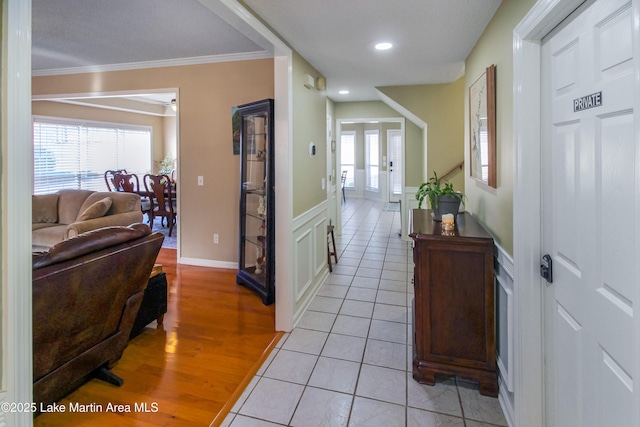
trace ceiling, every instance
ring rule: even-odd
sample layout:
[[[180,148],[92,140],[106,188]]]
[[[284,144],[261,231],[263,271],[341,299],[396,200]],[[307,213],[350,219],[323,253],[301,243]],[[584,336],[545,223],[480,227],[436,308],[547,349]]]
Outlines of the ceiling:
[[[502,0],[321,0],[245,0],[245,4],[253,10],[326,78],[328,96],[335,101],[379,100],[375,87],[453,82],[464,74],[464,61],[500,4]],[[32,0],[33,9],[32,46],[32,69],[34,75],[41,75],[199,63],[238,59],[247,59],[271,56],[272,47],[256,32],[229,19],[229,9],[219,0]],[[373,45],[382,41],[393,43],[393,49],[378,52]],[[350,90],[349,95],[339,95],[338,90]]]

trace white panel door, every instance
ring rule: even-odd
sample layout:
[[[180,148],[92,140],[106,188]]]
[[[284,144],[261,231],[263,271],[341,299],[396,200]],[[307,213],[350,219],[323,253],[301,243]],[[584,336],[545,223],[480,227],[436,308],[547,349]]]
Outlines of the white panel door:
[[[639,215],[634,202],[638,189],[638,156],[634,130],[634,90],[632,37],[633,33],[632,10],[630,0],[601,0],[594,3],[549,37],[542,46],[543,58],[543,251],[551,255],[553,262],[553,284],[545,283],[545,376],[547,425],[558,427],[633,427],[634,390],[639,384],[633,377],[635,360],[634,337],[633,301],[638,279],[635,274],[639,252],[634,244]]]

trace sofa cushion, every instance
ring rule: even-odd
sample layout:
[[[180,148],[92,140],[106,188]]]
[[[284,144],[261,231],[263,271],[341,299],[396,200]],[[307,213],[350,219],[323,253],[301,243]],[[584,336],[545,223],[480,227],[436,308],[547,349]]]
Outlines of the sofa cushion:
[[[47,194],[45,195],[32,195],[32,223],[58,223],[58,194]]]
[[[64,226],[56,223],[55,223],[33,223],[32,226],[32,231],[34,231],[34,232],[38,230],[43,229],[55,227],[59,227]]]
[[[78,211],[79,212],[83,211],[92,204],[106,197],[110,197],[112,200],[112,206],[106,215],[113,215],[121,213],[137,211],[141,209],[140,204],[140,197],[137,193],[117,192],[96,192],[88,196]]]
[[[80,212],[83,212],[91,203],[87,204],[85,208],[82,208],[87,198],[96,192],[89,190],[68,189],[58,190],[59,199],[58,204],[58,223],[68,225],[75,222]],[[94,202],[103,198],[104,196],[94,200]]]
[[[109,210],[112,204],[112,200],[110,197],[106,197],[94,203],[87,208],[80,214],[76,220],[76,222],[81,221],[85,221],[91,219],[103,217]]]
[[[44,224],[44,226],[38,226],[37,228],[33,228],[32,233],[32,251],[46,250],[61,241],[67,238],[67,230],[68,226],[64,224]]]

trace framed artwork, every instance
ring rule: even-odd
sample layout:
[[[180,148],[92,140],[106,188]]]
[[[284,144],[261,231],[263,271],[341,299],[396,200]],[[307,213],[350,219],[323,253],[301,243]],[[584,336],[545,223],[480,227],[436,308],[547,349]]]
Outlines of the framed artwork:
[[[482,182],[488,186],[496,188],[497,184],[496,173],[496,112],[495,89],[495,65],[490,65],[485,71],[469,88],[470,149],[470,173],[471,177]]]

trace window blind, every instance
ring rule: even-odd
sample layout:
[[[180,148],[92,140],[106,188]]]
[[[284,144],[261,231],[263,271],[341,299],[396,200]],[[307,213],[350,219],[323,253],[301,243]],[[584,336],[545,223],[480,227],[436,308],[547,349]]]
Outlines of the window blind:
[[[151,171],[151,131],[150,127],[81,122],[70,120],[63,121],[34,118],[33,127],[34,171],[34,185],[33,194],[44,194],[68,188],[101,191],[107,190],[104,180],[104,172],[108,170],[123,169],[141,176]]]
[[[347,175],[345,183],[345,187],[355,188],[355,149],[356,145],[355,136],[356,138],[355,131],[343,131],[341,134],[341,171],[347,171]]]

